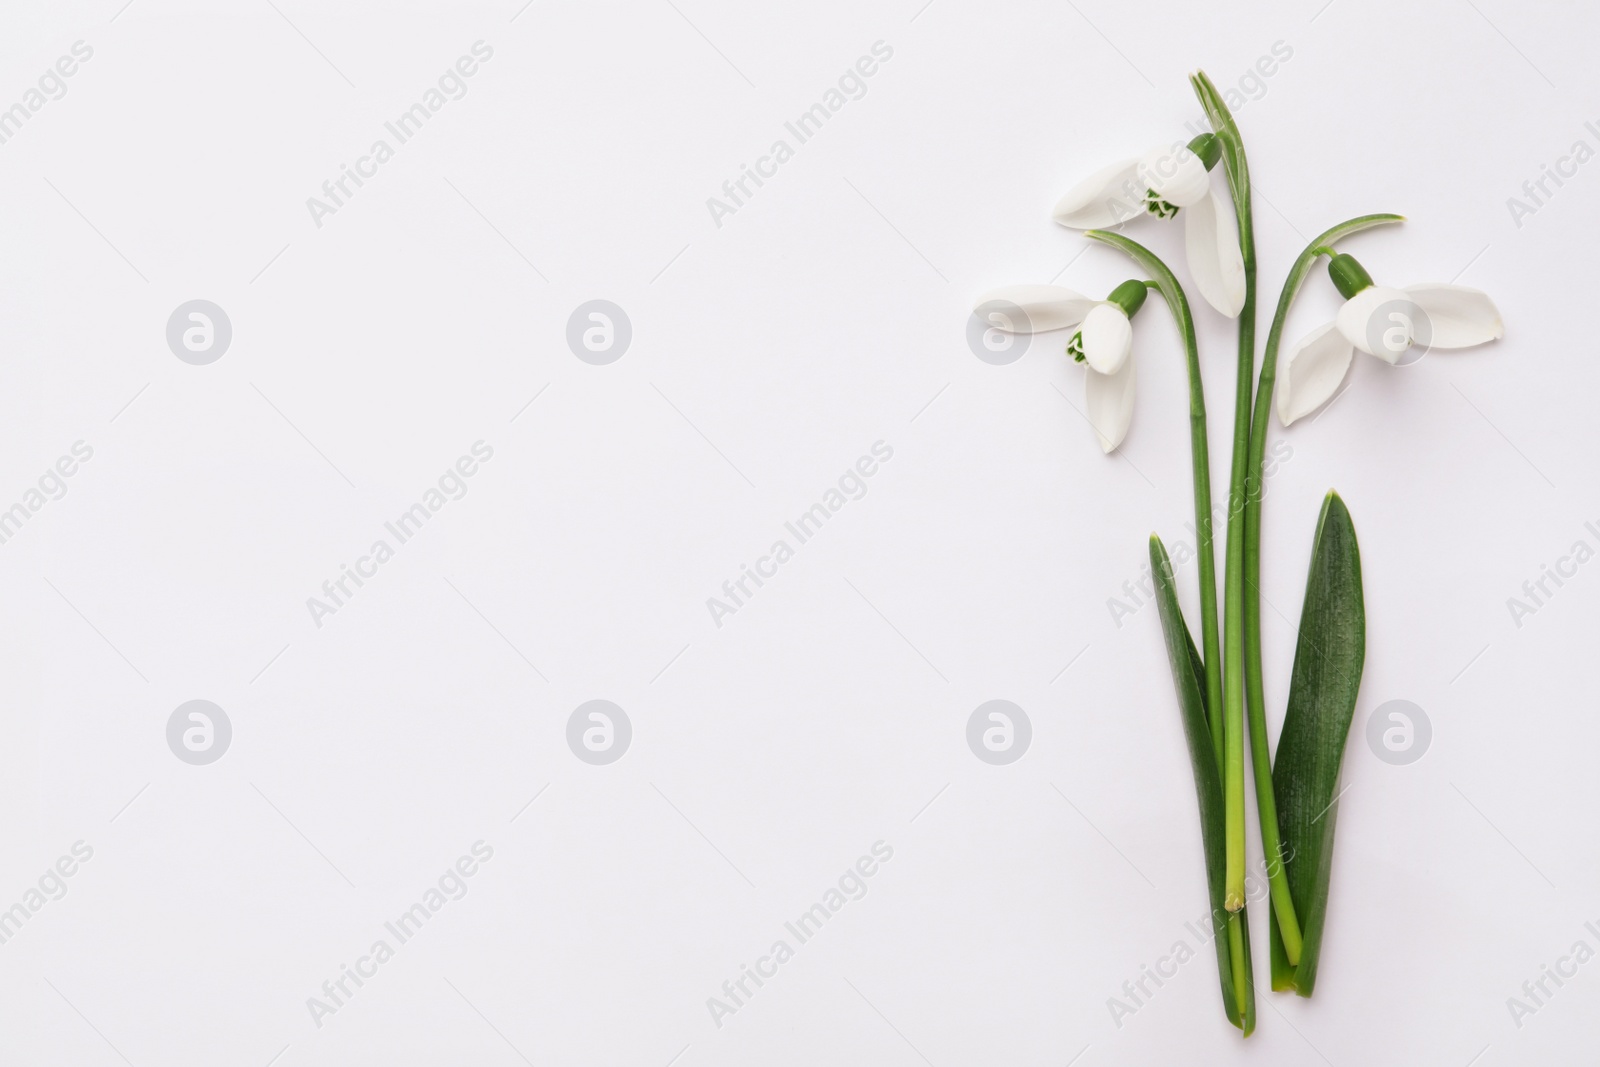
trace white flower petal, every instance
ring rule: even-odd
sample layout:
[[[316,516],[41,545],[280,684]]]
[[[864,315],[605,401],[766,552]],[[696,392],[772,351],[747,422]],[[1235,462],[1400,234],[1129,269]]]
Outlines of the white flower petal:
[[[1217,310],[1230,318],[1237,317],[1244,306],[1246,291],[1244,267],[1236,233],[1217,193],[1211,189],[1199,202],[1183,209],[1187,257],[1191,273],[1202,296]]]
[[[1497,308],[1487,294],[1475,289],[1447,284],[1420,284],[1406,287],[1404,291],[1412,297],[1427,316],[1429,336],[1425,340],[1433,348],[1453,349],[1473,346],[1503,337],[1503,324]]]
[[[1162,199],[1180,208],[1191,206],[1203,200],[1210,191],[1209,175],[1202,160],[1182,143],[1160,146],[1147,153],[1139,162],[1138,177],[1147,189],[1154,192]]]
[[[992,326],[1005,332],[1029,334],[1075,326],[1100,302],[1093,300],[1065,287],[1049,285],[1014,285],[991,290],[979,298],[974,307],[974,313]]]
[[[1340,333],[1357,349],[1393,364],[1398,362],[1426,328],[1426,315],[1419,303],[1403,290],[1374,285],[1356,294],[1340,308],[1335,321]]]
[[[1087,371],[1085,392],[1087,416],[1097,435],[1104,453],[1109,453],[1116,449],[1124,439],[1131,422],[1134,398],[1134,360],[1127,359],[1115,374],[1101,374],[1091,369]]]
[[[1113,374],[1120,370],[1129,357],[1132,341],[1131,323],[1121,308],[1106,301],[1094,307],[1085,318],[1081,327],[1082,347],[1086,362],[1092,370],[1104,375]]]
[[[1114,226],[1144,213],[1145,188],[1136,175],[1139,160],[1128,159],[1102,169],[1075,185],[1053,208],[1052,217],[1058,223],[1075,229],[1090,229]]]
[[[1327,323],[1300,341],[1279,360],[1275,401],[1280,423],[1287,426],[1319,407],[1333,396],[1346,375],[1353,360],[1354,348],[1333,323]]]

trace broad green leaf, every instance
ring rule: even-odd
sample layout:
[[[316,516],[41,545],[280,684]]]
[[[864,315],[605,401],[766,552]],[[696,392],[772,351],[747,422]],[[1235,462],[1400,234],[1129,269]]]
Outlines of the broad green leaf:
[[[1310,997],[1315,983],[1325,922],[1332,861],[1340,766],[1357,698],[1364,660],[1365,626],[1359,548],[1348,510],[1336,493],[1330,492],[1324,501],[1315,536],[1284,725],[1274,761],[1273,780],[1291,894],[1302,923],[1303,949],[1291,981],[1297,994]],[[1274,959],[1274,988],[1289,975]]]
[[[1161,540],[1152,534],[1150,555],[1162,628],[1178,698],[1179,706],[1194,775],[1206,864],[1212,926],[1224,1006],[1229,1021],[1249,1035],[1254,1030],[1255,1008],[1246,914],[1242,910],[1230,916],[1224,905],[1225,851],[1224,811],[1221,781],[1207,719],[1203,665],[1178,605],[1172,568]],[[1230,938],[1242,938],[1242,981],[1236,981]]]

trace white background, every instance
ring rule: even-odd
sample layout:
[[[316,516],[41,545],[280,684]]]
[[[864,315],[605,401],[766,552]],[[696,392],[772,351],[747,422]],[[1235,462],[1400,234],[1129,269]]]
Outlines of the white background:
[[[0,760],[0,909],[81,839],[94,855],[0,950],[0,1058],[9,1064],[934,1064],[1524,1064],[1568,1061],[1597,1045],[1600,962],[1587,965],[1518,1028],[1505,1003],[1600,921],[1594,673],[1600,564],[1587,564],[1519,628],[1506,603],[1597,521],[1593,240],[1600,163],[1589,163],[1517,226],[1506,202],[1581,139],[1598,149],[1593,14],[1575,2],[1251,3],[1205,17],[1193,4],[837,3],[760,7],[705,0],[432,4],[98,0],[8,8],[0,38],[0,108],[18,101],[80,39],[94,55],[0,150],[0,507],[10,507],[80,439],[94,455],[0,550],[6,690]],[[1256,185],[1263,335],[1284,269],[1313,234],[1353,214],[1397,210],[1411,221],[1347,244],[1387,283],[1458,280],[1491,292],[1507,322],[1504,341],[1395,370],[1360,357],[1346,395],[1292,429],[1264,510],[1268,720],[1281,721],[1311,534],[1322,494],[1338,487],[1362,537],[1368,658],[1347,760],[1327,936],[1314,1000],[1266,992],[1265,909],[1253,908],[1260,1027],[1247,1043],[1225,1023],[1208,946],[1118,1027],[1106,1002],[1180,940],[1207,903],[1193,788],[1154,610],[1114,622],[1106,602],[1140,574],[1150,530],[1183,541],[1191,506],[1182,349],[1157,301],[1139,319],[1136,419],[1120,456],[1103,457],[1081,416],[1082,374],[1047,336],[1009,367],[981,363],[963,338],[972,298],[998,284],[1055,281],[1099,296],[1136,270],[1048,220],[1051,203],[1080,177],[1200,121],[1184,75],[1198,66],[1234,90],[1277,41],[1292,51],[1238,111]],[[494,459],[335,615],[315,626],[305,604],[480,439]],[[868,887],[720,1028],[706,1005],[878,840],[895,850]],[[894,458],[735,615],[713,625],[706,603],[880,439]],[[494,858],[338,1012],[315,1023],[306,1004],[479,839]],[[305,204],[480,39],[494,56],[338,213],[315,225]],[[719,228],[705,205],[880,40],[894,55],[816,137]],[[1234,329],[1199,305],[1217,485],[1225,485]],[[621,761],[590,767],[566,747],[567,716],[596,697],[624,707],[635,734]],[[990,767],[966,747],[968,715],[995,697],[1025,708],[1034,740],[1019,763]],[[220,762],[190,767],[166,746],[167,717],[191,698],[224,707],[235,735]],[[567,350],[567,316],[597,297],[626,309],[634,340],[617,363],[592,367]],[[234,340],[211,366],[181,363],[165,344],[167,316],[196,297],[226,309]],[[1368,715],[1395,698],[1425,709],[1434,741],[1418,763],[1387,765],[1363,741]],[[1319,270],[1290,320],[1291,339],[1330,317],[1337,295]],[[1180,228],[1146,219],[1128,231],[1180,264]]]

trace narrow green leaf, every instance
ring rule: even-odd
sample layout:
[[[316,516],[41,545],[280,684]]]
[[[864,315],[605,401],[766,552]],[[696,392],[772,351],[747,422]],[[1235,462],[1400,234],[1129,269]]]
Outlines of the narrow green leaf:
[[[1299,962],[1293,971],[1293,989],[1309,998],[1315,984],[1325,920],[1332,862],[1339,772],[1358,693],[1364,661],[1365,623],[1359,548],[1349,512],[1337,494],[1330,491],[1324,501],[1315,536],[1284,725],[1274,761],[1273,778],[1291,895],[1302,924],[1303,946]],[[1274,963],[1274,988],[1278,988],[1279,967]]]
[[[1206,865],[1211,919],[1224,1007],[1229,1021],[1249,1034],[1255,1023],[1254,989],[1251,974],[1247,919],[1243,910],[1230,916],[1224,906],[1225,850],[1224,809],[1220,775],[1208,724],[1203,665],[1178,605],[1172,568],[1160,537],[1151,535],[1150,556],[1164,638],[1170,662],[1195,780]],[[1242,940],[1242,981],[1236,982],[1232,941]]]
[[[1200,652],[1194,643],[1192,635],[1185,622],[1182,628],[1184,637],[1187,644],[1190,669],[1202,699],[1202,709],[1208,721],[1211,713],[1209,707],[1205,703],[1205,685],[1204,662]]]

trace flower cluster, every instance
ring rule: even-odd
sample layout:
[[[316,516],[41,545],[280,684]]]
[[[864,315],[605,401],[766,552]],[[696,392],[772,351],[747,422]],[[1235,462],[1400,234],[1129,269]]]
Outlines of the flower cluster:
[[[1354,233],[1403,220],[1395,214],[1362,215],[1325,230],[1294,262],[1285,279],[1256,377],[1256,260],[1250,177],[1242,136],[1221,95],[1202,72],[1190,80],[1213,130],[1095,171],[1055,204],[1053,219],[1131,256],[1151,280],[1125,280],[1100,301],[1055,285],[1014,285],[984,294],[973,313],[988,327],[1019,334],[1069,330],[1065,353],[1085,367],[1086,414],[1105,453],[1119,448],[1131,427],[1135,395],[1134,320],[1152,290],[1160,294],[1182,335],[1190,396],[1188,419],[1193,478],[1199,595],[1198,635],[1190,630],[1177,596],[1175,575],[1159,537],[1152,536],[1149,553],[1163,635],[1195,778],[1224,1010],[1247,1037],[1255,1026],[1255,995],[1246,911],[1246,763],[1251,767],[1262,849],[1268,870],[1272,989],[1312,995],[1324,934],[1333,828],[1340,767],[1366,656],[1365,608],[1359,550],[1350,513],[1336,493],[1326,495],[1313,544],[1290,695],[1274,753],[1269,751],[1261,634],[1261,479],[1271,415],[1287,426],[1335,398],[1359,350],[1394,365],[1414,362],[1429,350],[1468,348],[1503,336],[1503,325],[1492,299],[1477,290],[1451,284],[1380,287],[1357,260],[1333,246]],[[1154,252],[1112,229],[1146,216],[1182,222],[1191,285],[1214,310],[1237,322],[1238,349],[1220,628],[1206,404],[1194,317],[1183,284]],[[1278,356],[1287,313],[1315,264],[1326,255],[1330,279],[1344,300],[1336,316]],[[1216,169],[1224,174],[1232,212],[1211,177]]]
[[[1503,336],[1499,312],[1485,292],[1451,284],[1419,284],[1400,289],[1377,286],[1354,257],[1319,248],[1330,257],[1329,275],[1346,301],[1333,322],[1317,328],[1287,351],[1280,366],[1275,408],[1284,427],[1315,410],[1335,396],[1358,350],[1397,365],[1413,350],[1468,348]],[[1078,183],[1054,206],[1053,221],[1078,230],[1106,229],[1148,215],[1165,220],[1183,218],[1186,256],[1195,288],[1220,314],[1236,319],[1245,302],[1245,271],[1236,228],[1209,177],[1221,154],[1215,134],[1201,134],[1186,144],[1163,146],[1103,168]],[[1123,442],[1132,420],[1134,392],[1131,321],[1144,298],[1128,296],[1136,282],[1127,282],[1100,302],[1055,285],[1016,285],[992,290],[980,296],[975,307],[991,326],[1011,333],[1035,333],[1079,327],[1068,341],[1067,354],[1087,365],[1086,410],[1104,452],[1114,451]]]

